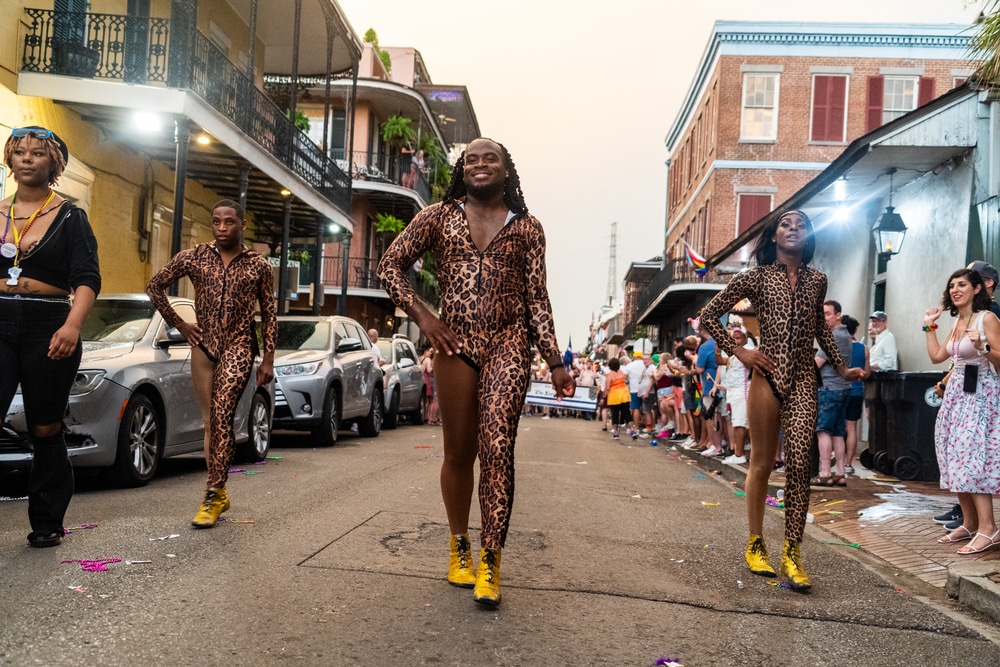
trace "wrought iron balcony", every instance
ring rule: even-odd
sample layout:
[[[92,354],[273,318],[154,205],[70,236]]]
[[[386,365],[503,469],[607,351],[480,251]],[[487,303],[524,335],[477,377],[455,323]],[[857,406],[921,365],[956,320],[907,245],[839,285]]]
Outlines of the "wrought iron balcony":
[[[402,169],[400,156],[396,154],[377,152],[357,151],[353,152],[350,171],[345,155],[345,151],[336,149],[332,151],[337,165],[344,172],[350,172],[354,180],[388,183],[401,185],[417,192],[426,204],[431,202],[431,190],[427,175],[418,169],[415,178],[412,183],[407,182],[406,175]]]
[[[368,289],[385,291],[385,287],[377,275],[378,259],[352,258],[348,260],[347,289]],[[340,288],[342,279],[342,258],[338,256],[328,256],[323,257],[323,272],[322,281],[325,286]],[[437,309],[439,303],[439,296],[434,288],[419,279],[415,271],[411,271],[409,276],[412,285],[422,299]],[[307,260],[300,266],[300,282],[307,282],[312,274],[311,266]]]
[[[187,89],[196,94],[287,167],[293,170],[334,205],[346,212],[350,211],[350,180],[334,161],[309,139],[264,92],[209,39],[194,29],[191,35],[179,34],[169,19],[86,12],[70,12],[25,8],[29,23],[22,56],[22,71],[121,81],[126,83]]]
[[[635,317],[641,316],[660,296],[671,285],[686,283],[700,283],[727,284],[733,275],[726,273],[719,273],[715,267],[711,267],[704,276],[697,276],[693,267],[685,258],[678,258],[667,261],[664,267],[651,281],[638,298]],[[628,324],[635,324],[633,320]]]

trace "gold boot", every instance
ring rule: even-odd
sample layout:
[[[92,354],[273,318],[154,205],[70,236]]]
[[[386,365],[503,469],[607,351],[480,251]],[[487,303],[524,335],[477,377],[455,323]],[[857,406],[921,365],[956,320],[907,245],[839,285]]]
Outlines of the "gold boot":
[[[230,502],[228,496],[224,487],[220,488],[209,488],[206,492],[201,508],[192,521],[192,525],[197,528],[210,528],[215,525],[220,515],[230,508]]]
[[[482,548],[479,566],[476,576],[474,592],[474,601],[485,606],[494,607],[498,606],[501,600],[499,571],[501,558],[501,551]]]
[[[776,572],[770,564],[762,535],[750,535],[747,549],[745,555],[746,562],[752,573],[767,577],[776,577]]]
[[[795,590],[803,591],[811,588],[811,583],[801,563],[800,546],[800,542],[792,542],[786,538],[782,556],[781,569],[782,573],[788,580],[789,585]]]
[[[469,535],[466,531],[465,535],[450,535],[450,564],[447,578],[449,583],[458,587],[472,588],[475,584],[476,579],[474,573]]]

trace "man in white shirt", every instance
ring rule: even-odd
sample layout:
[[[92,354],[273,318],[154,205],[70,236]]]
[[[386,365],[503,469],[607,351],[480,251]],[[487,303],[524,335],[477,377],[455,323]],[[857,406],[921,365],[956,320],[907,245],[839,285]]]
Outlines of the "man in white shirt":
[[[870,352],[870,364],[872,372],[898,370],[898,354],[894,336],[887,328],[887,314],[880,310],[874,312],[870,315],[869,332],[874,335],[874,344]]]
[[[633,352],[633,360],[621,369],[626,375],[631,397],[630,408],[633,418],[630,428],[630,434],[634,440],[637,439],[640,425],[640,415],[642,404],[642,398],[639,393],[641,388],[645,373],[646,365],[641,351],[637,350]]]

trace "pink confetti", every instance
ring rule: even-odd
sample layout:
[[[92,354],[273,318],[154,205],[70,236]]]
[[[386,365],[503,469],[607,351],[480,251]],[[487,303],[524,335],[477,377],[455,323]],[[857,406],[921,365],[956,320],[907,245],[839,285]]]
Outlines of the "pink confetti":
[[[91,559],[69,560],[62,560],[61,563],[81,563],[81,571],[108,571],[106,564],[121,562],[122,558],[104,558],[106,559],[89,560]]]

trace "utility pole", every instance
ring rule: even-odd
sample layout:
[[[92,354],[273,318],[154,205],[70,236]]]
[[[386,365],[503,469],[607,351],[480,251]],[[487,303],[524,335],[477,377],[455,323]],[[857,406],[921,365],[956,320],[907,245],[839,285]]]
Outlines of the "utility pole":
[[[616,261],[616,248],[617,222],[613,222],[612,227],[610,245],[609,267],[607,287],[607,305],[612,307],[617,296]]]

